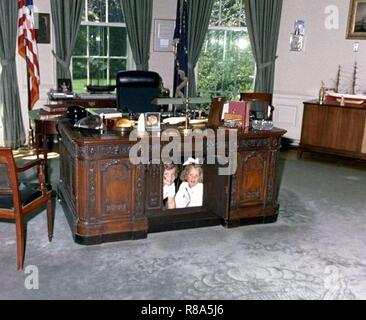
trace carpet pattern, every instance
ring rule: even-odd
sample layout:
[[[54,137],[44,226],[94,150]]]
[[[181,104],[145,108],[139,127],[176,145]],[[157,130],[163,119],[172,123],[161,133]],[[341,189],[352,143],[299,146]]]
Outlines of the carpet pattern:
[[[39,271],[39,290],[27,290],[24,284],[28,274],[16,272],[15,225],[7,222],[0,222],[0,299],[173,299],[276,300],[299,299],[322,300],[366,299],[366,171],[337,165],[304,161],[286,160],[283,164],[283,174],[279,198],[281,206],[279,221],[274,224],[243,227],[229,230],[219,226],[215,227],[151,234],[144,240],[111,243],[88,247],[81,246],[74,243],[60,204],[56,203],[55,233],[53,242],[48,244],[45,210],[29,221],[25,265],[36,265]]]

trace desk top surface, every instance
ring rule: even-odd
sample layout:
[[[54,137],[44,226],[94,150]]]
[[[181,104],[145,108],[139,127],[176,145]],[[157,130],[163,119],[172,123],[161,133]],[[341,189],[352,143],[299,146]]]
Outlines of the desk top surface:
[[[63,119],[59,121],[59,125],[71,140],[78,144],[101,144],[106,143],[125,142],[136,143],[136,141],[129,141],[129,133],[122,133],[118,131],[112,130],[106,130],[102,132],[95,130],[80,129],[74,128],[71,123],[68,119]],[[238,129],[238,137],[243,138],[256,139],[272,137],[278,137],[283,136],[287,131],[279,128],[274,128],[269,131],[258,131],[247,128],[245,129]],[[165,126],[160,129],[164,130],[169,128],[173,128],[177,129],[177,127],[171,126]],[[185,137],[181,134],[181,138]],[[225,128],[228,130],[230,128]]]

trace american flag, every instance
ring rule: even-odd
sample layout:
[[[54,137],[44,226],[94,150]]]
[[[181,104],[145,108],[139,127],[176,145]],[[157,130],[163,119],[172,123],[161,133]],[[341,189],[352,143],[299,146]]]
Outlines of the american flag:
[[[176,46],[175,50],[175,54],[174,85],[173,83],[174,91],[174,96],[182,98],[186,96],[188,99],[188,51],[187,47],[188,31],[188,0],[177,0],[177,6],[176,25],[174,33],[174,42]]]
[[[27,68],[29,79],[29,109],[31,109],[39,98],[39,85],[40,81],[39,66],[38,52],[37,47],[34,21],[33,14],[33,0],[18,0],[18,51],[21,56],[26,60]]]

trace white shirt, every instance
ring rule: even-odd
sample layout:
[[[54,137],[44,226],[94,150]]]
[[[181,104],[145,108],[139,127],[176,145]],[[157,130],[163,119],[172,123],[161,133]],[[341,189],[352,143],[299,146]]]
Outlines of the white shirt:
[[[175,195],[175,184],[173,183],[170,185],[164,185],[163,188],[163,199],[169,198],[173,198]]]
[[[198,207],[199,207],[203,205],[203,183],[199,183],[193,187],[191,188],[189,187],[188,182],[183,182],[180,186],[175,198],[176,206],[176,208]]]

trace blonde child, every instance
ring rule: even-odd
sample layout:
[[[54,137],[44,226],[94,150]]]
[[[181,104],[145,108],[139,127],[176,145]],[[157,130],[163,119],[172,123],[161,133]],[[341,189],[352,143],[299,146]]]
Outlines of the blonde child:
[[[164,165],[163,184],[163,199],[165,203],[166,201],[166,207],[169,209],[173,209],[176,207],[175,202],[176,189],[175,185],[175,181],[177,178],[178,174],[177,170],[177,166],[173,164],[168,164],[170,165]]]
[[[184,165],[186,165],[179,178],[183,181],[175,197],[176,208],[199,207],[203,205],[203,170],[201,165],[197,164],[198,161],[191,159]]]

